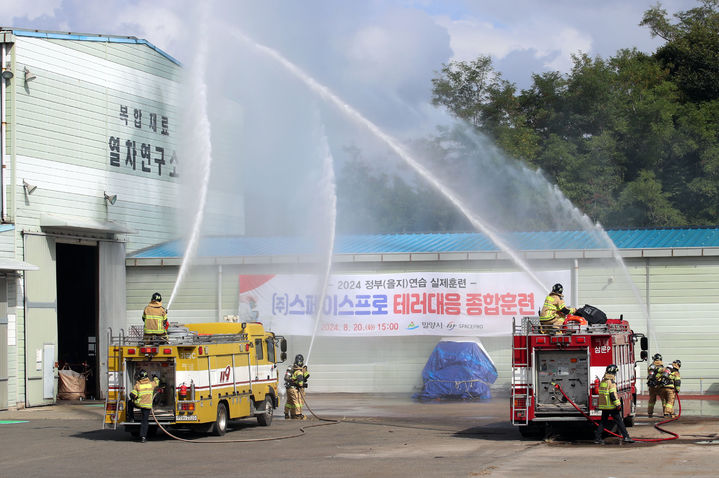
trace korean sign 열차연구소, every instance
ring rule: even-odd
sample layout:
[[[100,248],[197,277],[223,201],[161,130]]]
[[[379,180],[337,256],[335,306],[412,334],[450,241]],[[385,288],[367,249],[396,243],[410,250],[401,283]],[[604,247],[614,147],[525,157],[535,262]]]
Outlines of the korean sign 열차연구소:
[[[240,275],[239,316],[242,321],[259,320],[278,333],[297,335],[311,335],[316,325],[318,334],[343,336],[414,335],[467,335],[486,336],[511,334],[512,317],[537,316],[548,292],[521,272],[471,273],[414,272],[393,274],[331,275],[317,322],[319,303],[319,278],[311,275]],[[561,282],[566,284],[570,283],[570,271],[542,272],[548,283]]]

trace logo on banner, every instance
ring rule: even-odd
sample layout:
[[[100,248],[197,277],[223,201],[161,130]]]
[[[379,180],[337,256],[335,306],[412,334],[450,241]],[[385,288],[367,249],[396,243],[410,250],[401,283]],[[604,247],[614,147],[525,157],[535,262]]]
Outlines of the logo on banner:
[[[407,330],[413,330],[419,328],[419,325],[416,325],[412,322],[410,322],[407,327]]]
[[[456,327],[456,325],[454,321],[452,321],[447,324],[447,329],[451,331],[452,330]]]

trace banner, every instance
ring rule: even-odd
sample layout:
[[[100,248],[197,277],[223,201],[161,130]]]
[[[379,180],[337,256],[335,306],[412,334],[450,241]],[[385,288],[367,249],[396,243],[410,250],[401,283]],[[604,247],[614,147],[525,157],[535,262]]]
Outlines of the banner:
[[[279,334],[294,335],[312,335],[315,330],[319,336],[382,336],[401,335],[480,336],[507,335],[512,333],[512,317],[537,316],[549,291],[543,289],[523,272],[470,273],[426,272],[392,274],[331,275],[318,322],[319,277],[310,275],[240,275],[239,280],[239,321],[262,321],[265,326]],[[570,270],[539,272],[538,277],[550,286],[557,282],[564,284],[565,294],[569,294]]]

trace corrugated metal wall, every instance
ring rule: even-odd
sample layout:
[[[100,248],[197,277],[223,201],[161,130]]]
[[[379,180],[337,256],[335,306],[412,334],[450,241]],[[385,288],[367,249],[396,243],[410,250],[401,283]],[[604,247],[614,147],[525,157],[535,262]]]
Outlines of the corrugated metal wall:
[[[58,232],[83,237],[127,241],[127,250],[135,250],[177,237],[176,222],[178,179],[170,176],[172,154],[179,135],[180,120],[178,110],[181,67],[146,45],[33,38],[15,35],[9,54],[15,74],[5,91],[7,128],[4,177],[7,194],[8,219],[15,222],[15,229],[0,234],[0,256],[21,260],[25,259],[21,231],[42,232],[43,217],[52,216],[66,218],[72,227],[74,220],[101,222],[114,221],[142,234],[114,237],[110,234],[90,233],[79,230]],[[25,344],[24,292],[21,280],[9,284],[10,313],[15,315],[15,345],[8,346],[9,405],[29,403],[25,388]],[[117,202],[110,206],[104,199],[104,192],[117,195]],[[37,188],[30,195],[23,187],[23,180]],[[118,138],[118,151],[110,151],[113,138]],[[161,175],[156,159],[165,159]],[[25,81],[25,67],[35,78]],[[149,171],[142,171],[143,159],[149,167]],[[157,119],[155,125],[150,122],[151,116]],[[123,302],[125,292],[118,291]]]
[[[673,257],[669,258],[628,259],[625,266],[637,289],[627,286],[622,268],[597,261],[579,261],[577,270],[578,296],[577,307],[586,303],[599,307],[611,317],[625,316],[636,332],[647,333],[647,321],[636,301],[636,293],[645,301],[648,271],[651,326],[657,341],[651,341],[651,353],[660,352],[668,361],[679,357],[683,363],[684,391],[698,391],[701,377],[704,391],[719,383],[719,374],[713,371],[713,364],[719,361],[714,320],[719,300],[719,259],[708,257]],[[319,336],[316,340],[310,357],[313,390],[327,392],[414,392],[421,386],[420,372],[440,336],[348,338],[327,338]],[[183,322],[197,320],[217,320],[217,265],[192,268],[170,312],[170,319]],[[142,310],[154,290],[161,290],[167,299],[177,274],[177,267],[128,267],[128,322],[139,323]],[[404,263],[336,264],[336,273],[363,273],[417,270],[450,271],[492,271],[513,270],[506,262],[445,262]],[[260,266],[222,266],[223,315],[236,313],[238,306],[238,274],[287,273],[308,273],[309,266],[276,264]],[[481,337],[482,342],[497,366],[499,374],[495,387],[508,388],[510,381],[510,337]],[[298,353],[307,354],[310,337],[289,337],[289,358]],[[573,269],[573,260],[552,261],[533,264],[540,270]],[[644,364],[639,364],[640,373],[644,373]]]
[[[15,136],[15,178],[21,187],[23,179],[39,187],[29,196],[22,187],[15,188],[16,225],[38,230],[42,213],[123,223],[143,233],[127,236],[128,252],[175,237],[175,219],[177,180],[170,176],[170,160],[173,153],[180,120],[178,112],[180,68],[146,46],[15,37],[16,72],[27,67],[37,78],[27,82],[13,82],[14,105],[11,109],[17,130],[8,132]],[[112,137],[120,139],[116,166],[111,161],[109,143]],[[119,196],[116,204],[108,207],[104,200],[104,191]],[[142,144],[151,145],[151,158],[145,159],[142,154]],[[162,172],[155,161],[164,154],[165,165]],[[128,162],[126,141],[131,141],[132,161]],[[167,118],[166,134],[163,134],[162,117]],[[152,130],[150,122],[150,114],[157,120]],[[142,171],[143,159],[149,171]]]

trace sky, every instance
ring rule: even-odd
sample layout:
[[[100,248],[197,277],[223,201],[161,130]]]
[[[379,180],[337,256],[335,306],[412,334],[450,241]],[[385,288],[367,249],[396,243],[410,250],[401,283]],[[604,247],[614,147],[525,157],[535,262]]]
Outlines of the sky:
[[[530,87],[532,74],[555,70],[568,72],[572,55],[580,52],[607,58],[623,48],[634,48],[651,54],[661,43],[639,24],[644,11],[656,4],[655,0],[363,0],[264,0],[260,1],[118,0],[4,0],[0,15],[0,26],[69,32],[142,37],[181,62],[188,73],[201,67],[207,91],[213,153],[219,157],[214,163],[213,181],[217,187],[231,188],[240,180],[250,203],[250,213],[270,221],[306,221],[299,210],[321,171],[321,147],[326,142],[335,158],[351,147],[360,148],[364,156],[380,156],[388,148],[321,97],[252,42],[271,49],[322,85],[327,86],[340,101],[398,139],[415,139],[446,120],[446,113],[431,106],[431,80],[450,60],[468,61],[487,54],[503,77],[523,88]],[[697,6],[698,0],[665,0],[661,3],[670,15]],[[280,209],[280,203],[294,205],[282,218],[270,212]],[[256,204],[272,205],[266,211]]]

